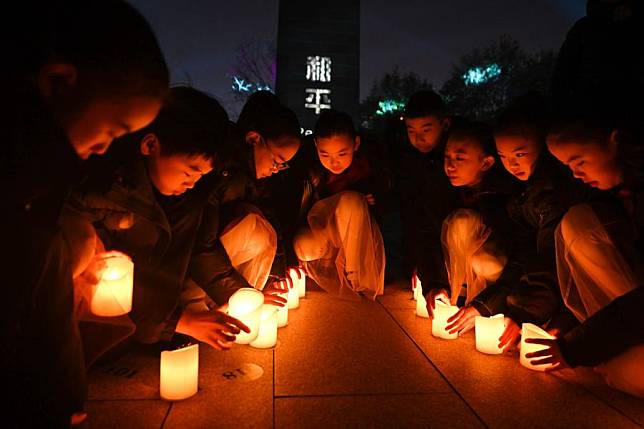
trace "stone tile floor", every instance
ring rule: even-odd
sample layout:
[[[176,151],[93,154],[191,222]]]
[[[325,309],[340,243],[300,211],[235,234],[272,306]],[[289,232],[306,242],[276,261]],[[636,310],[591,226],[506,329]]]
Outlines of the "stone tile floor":
[[[236,345],[229,352],[218,352],[205,345],[200,346],[199,393],[188,400],[173,403],[159,399],[159,355],[134,349],[90,371],[90,399],[87,406],[89,417],[81,428],[296,428],[377,427],[468,428],[644,428],[644,402],[608,388],[589,370],[565,370],[555,376],[534,372],[520,366],[517,354],[490,356],[475,351],[473,334],[451,341],[431,337],[431,322],[414,315],[415,303],[408,288],[391,284],[378,302],[348,302],[334,299],[318,289],[310,288],[299,309],[289,311],[289,326],[280,329],[278,344],[273,350],[262,350]]]

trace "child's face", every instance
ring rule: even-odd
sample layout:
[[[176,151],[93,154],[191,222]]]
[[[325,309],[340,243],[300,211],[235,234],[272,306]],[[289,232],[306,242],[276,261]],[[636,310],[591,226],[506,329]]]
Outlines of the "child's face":
[[[616,151],[616,146],[612,145],[604,145],[597,143],[590,143],[582,144],[578,142],[559,141],[555,136],[548,136],[548,148],[553,155],[561,162],[569,167],[575,177],[593,187],[604,190],[610,189],[622,183],[623,179],[622,171],[617,160]]]
[[[447,143],[444,158],[444,169],[452,185],[456,187],[465,186],[473,186],[481,182],[485,171],[492,167],[494,163],[494,157],[485,154],[481,149],[480,145],[470,139],[456,139],[450,138]]]
[[[497,135],[495,138],[497,151],[502,162],[507,171],[508,171],[520,180],[527,181],[533,173],[536,162],[542,149],[542,145],[534,139],[516,135]]]
[[[316,146],[319,158],[324,168],[335,174],[339,174],[345,171],[352,163],[355,151],[358,149],[360,142],[359,136],[353,139],[348,135],[344,134],[339,134],[328,137],[316,138]]]
[[[158,191],[164,195],[180,195],[193,188],[197,182],[205,175],[212,171],[212,161],[200,155],[193,155],[178,154],[167,156],[157,154],[153,154],[148,157],[148,169],[150,180]]]
[[[87,159],[93,154],[101,155],[107,151],[113,140],[124,135],[141,129],[150,124],[156,117],[161,107],[161,101],[157,99],[148,97],[134,97],[117,99],[100,98],[96,97],[83,102],[81,108],[71,109],[73,112],[61,115],[61,121],[68,137],[77,155],[82,159]]]
[[[447,126],[447,122],[444,118],[442,120],[432,114],[431,116],[416,118],[409,118],[405,119],[405,123],[409,140],[412,145],[421,153],[428,153],[438,146],[441,140],[444,131]]]
[[[297,137],[291,136],[282,136],[275,140],[270,139],[266,140],[257,133],[248,133],[253,135],[253,153],[255,165],[256,177],[258,179],[266,178],[283,170],[289,168],[288,163],[296,154],[299,148],[301,140]]]

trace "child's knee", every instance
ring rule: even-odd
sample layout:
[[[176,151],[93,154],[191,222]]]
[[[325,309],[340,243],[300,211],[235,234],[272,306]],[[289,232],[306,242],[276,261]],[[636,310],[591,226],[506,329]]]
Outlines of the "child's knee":
[[[304,261],[311,261],[321,259],[323,255],[322,247],[319,239],[314,236],[310,231],[304,231],[297,235],[294,240],[294,250],[299,260]]]
[[[589,231],[597,228],[600,224],[591,206],[587,204],[581,204],[571,207],[562,219],[558,228],[564,241],[568,246],[579,238],[582,238],[587,235]]]
[[[472,270],[479,276],[489,281],[496,281],[500,276],[504,268],[505,262],[505,258],[491,254],[481,249],[472,256],[471,262]]]
[[[336,210],[336,215],[340,216],[345,217],[350,214],[355,214],[361,212],[368,212],[368,206],[365,198],[363,194],[357,192],[351,191],[345,191],[340,193],[338,203]]]

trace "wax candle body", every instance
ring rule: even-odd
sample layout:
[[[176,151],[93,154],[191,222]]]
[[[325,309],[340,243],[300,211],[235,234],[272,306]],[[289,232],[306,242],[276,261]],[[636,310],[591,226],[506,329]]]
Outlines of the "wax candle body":
[[[445,339],[456,339],[459,333],[449,334],[445,329],[448,324],[446,321],[460,310],[457,306],[453,306],[442,303],[442,301],[437,300],[434,309],[434,316],[432,322],[432,334],[433,336]]]
[[[298,298],[304,298],[306,293],[306,276],[303,271],[299,268],[291,268],[289,271],[289,275],[292,281],[294,286],[298,291]],[[298,271],[300,277],[298,279]]]
[[[430,318],[426,307],[426,300],[422,293],[422,291],[418,291],[416,295],[416,315],[420,317],[426,318]]]
[[[415,289],[414,287],[413,290],[413,299],[416,300],[418,299],[418,294],[422,295],[422,284],[420,280],[417,275],[414,275],[414,279],[411,281],[414,281],[415,279],[416,285]]]
[[[250,334],[242,331],[236,336],[235,342],[239,344],[248,344],[257,337],[259,329],[262,307],[264,300],[264,295],[259,291],[253,288],[241,288],[232,295],[229,300],[228,314],[240,320],[250,328]]]
[[[288,294],[288,308],[291,309],[295,309],[299,307],[299,290],[295,287],[291,288],[293,289],[289,289]]]
[[[101,273],[101,277],[98,283],[94,288],[90,305],[90,310],[94,315],[107,317],[120,316],[130,312],[132,306],[133,278],[134,264],[128,256],[119,252],[111,251],[98,256],[104,264],[104,268]]]
[[[288,304],[287,304],[282,307],[277,307],[278,327],[283,327],[287,325],[288,323]],[[285,294],[281,294],[279,295],[285,298],[288,299],[288,294],[286,293]]]
[[[536,325],[529,323],[523,323],[522,327],[520,349],[520,363],[527,368],[538,371],[542,371],[553,366],[552,364],[536,365],[530,364],[531,360],[543,359],[541,358],[526,359],[526,354],[542,350],[546,348],[546,346],[535,344],[531,344],[525,343],[525,340],[529,338],[537,339],[555,339],[555,337],[551,335]]]
[[[277,307],[264,304],[262,308],[261,319],[259,330],[257,338],[250,343],[250,346],[257,348],[270,348],[275,346],[277,342],[277,336],[278,320]]]
[[[499,340],[505,329],[504,316],[503,314],[498,314],[491,317],[476,316],[475,321],[475,329],[476,349],[482,353],[491,354],[501,354],[503,350],[498,347]]]
[[[194,344],[187,347],[171,351],[165,351],[161,352],[160,372],[160,394],[163,399],[175,401],[185,399],[192,396],[197,393],[198,387],[198,363],[199,359],[198,344]]]

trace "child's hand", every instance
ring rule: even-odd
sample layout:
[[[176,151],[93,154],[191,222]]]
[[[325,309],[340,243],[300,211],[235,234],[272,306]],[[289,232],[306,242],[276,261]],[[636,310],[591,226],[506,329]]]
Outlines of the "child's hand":
[[[375,198],[373,194],[368,194],[366,195],[365,196],[366,200],[368,204],[373,206],[377,203],[376,202]]]
[[[447,331],[451,334],[456,333],[460,336],[475,327],[475,320],[476,316],[481,316],[478,310],[471,306],[461,307],[458,312],[447,320],[448,324],[445,329]]]
[[[531,344],[537,344],[547,346],[545,349],[526,354],[526,358],[541,358],[539,359],[529,361],[533,365],[552,364],[552,367],[546,368],[546,372],[550,372],[568,368],[569,366],[562,354],[561,349],[556,339],[529,338],[525,340],[526,343]]]
[[[516,346],[520,339],[521,333],[521,329],[509,316],[504,318],[506,327],[504,332],[499,339],[499,343],[498,347],[501,348],[505,352]]]
[[[242,322],[224,313],[215,310],[195,311],[185,310],[182,314],[176,326],[176,332],[188,335],[200,341],[207,343],[216,349],[222,350],[226,350],[230,348],[230,343],[234,342],[237,334],[242,331],[250,332],[250,329]]]
[[[281,295],[288,293],[290,284],[292,287],[292,282],[289,282],[285,279],[277,279],[266,286],[262,291],[265,298],[264,303],[269,305],[273,305],[279,307],[283,307],[288,303],[288,299]]]
[[[426,307],[428,312],[429,318],[433,318],[433,311],[435,307],[435,300],[439,299],[448,305],[450,303],[449,296],[449,292],[445,289],[433,289],[426,295]]]

